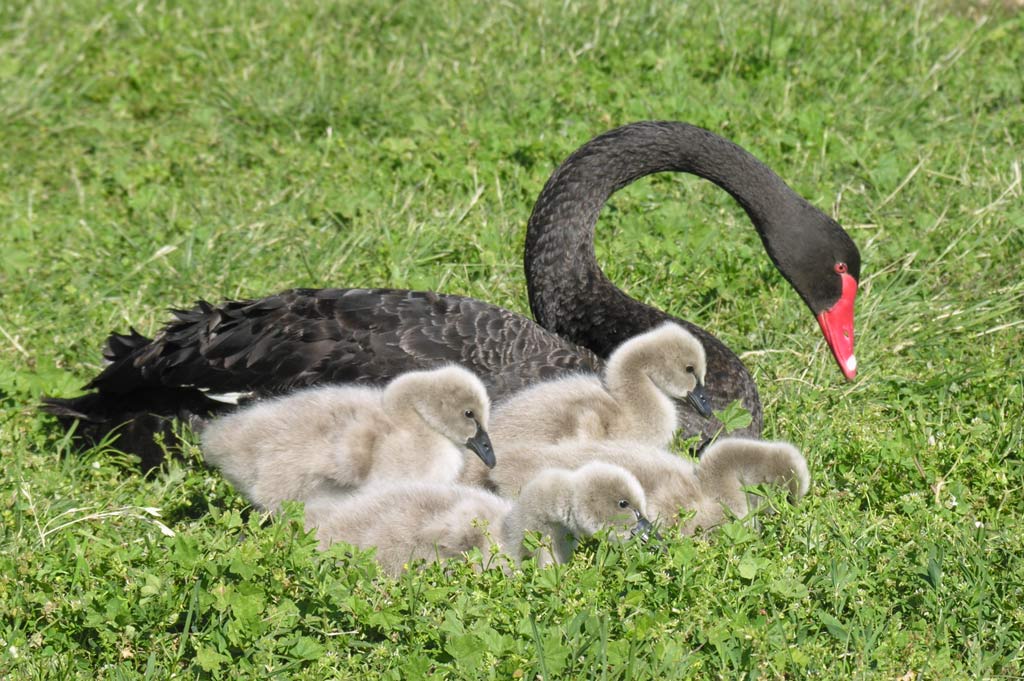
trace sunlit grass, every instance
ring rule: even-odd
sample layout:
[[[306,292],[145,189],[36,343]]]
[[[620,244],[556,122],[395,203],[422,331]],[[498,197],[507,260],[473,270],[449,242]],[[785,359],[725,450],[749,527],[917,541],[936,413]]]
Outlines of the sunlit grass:
[[[0,5],[0,393],[0,674],[14,678],[222,676],[537,678],[791,677],[990,678],[1024,675],[1024,468],[1024,379],[1020,368],[1024,334],[1022,158],[1024,21],[1012,3],[723,3],[149,3],[21,2]],[[732,524],[711,541],[669,540],[664,552],[589,543],[568,566],[505,576],[456,564],[389,581],[366,556],[321,555],[298,525],[255,514],[197,454],[142,479],[128,458],[106,449],[70,455],[66,435],[34,409],[41,394],[70,395],[99,369],[101,339],[110,330],[154,331],[174,306],[306,286],[396,286],[464,293],[525,313],[521,247],[531,205],[553,167],[591,135],[642,117],[686,120],[725,134],[754,152],[850,231],[865,259],[856,321],[859,379],[843,383],[809,313],[768,261],[743,212],[721,190],[692,178],[657,176],[617,194],[598,227],[598,255],[610,277],[636,297],[706,326],[744,357],[759,382],[768,437],[790,439],[806,451],[815,481],[802,506],[762,518],[760,533]]]

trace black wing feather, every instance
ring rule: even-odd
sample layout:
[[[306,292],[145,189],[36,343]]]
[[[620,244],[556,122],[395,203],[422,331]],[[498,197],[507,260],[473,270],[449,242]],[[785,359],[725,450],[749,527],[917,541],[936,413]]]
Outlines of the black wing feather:
[[[151,340],[131,329],[129,334],[111,334],[103,351],[110,364],[85,387],[92,392],[76,399],[49,398],[43,408],[67,421],[77,419],[91,423],[91,442],[123,422],[130,422],[124,432],[144,432],[152,417],[203,417],[229,406],[209,399],[205,393],[248,393],[265,396],[319,383],[346,382],[379,385],[406,371],[457,362],[480,375],[496,400],[535,381],[569,372],[601,370],[602,361],[590,351],[567,342],[523,316],[474,299],[433,293],[386,289],[295,289],[262,299],[229,301],[217,306],[199,300],[193,308],[172,310],[172,320]]]

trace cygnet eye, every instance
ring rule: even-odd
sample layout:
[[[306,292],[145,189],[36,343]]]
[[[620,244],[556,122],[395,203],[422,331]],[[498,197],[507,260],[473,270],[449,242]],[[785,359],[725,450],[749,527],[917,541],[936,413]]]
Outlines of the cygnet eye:
[[[695,370],[693,365],[687,365],[685,369],[687,373],[693,374]]]
[[[471,410],[465,410],[464,414],[466,418],[470,419],[474,418],[474,412]]]
[[[623,499],[618,502],[619,509],[620,508],[624,509],[629,507],[630,505],[628,500]]]

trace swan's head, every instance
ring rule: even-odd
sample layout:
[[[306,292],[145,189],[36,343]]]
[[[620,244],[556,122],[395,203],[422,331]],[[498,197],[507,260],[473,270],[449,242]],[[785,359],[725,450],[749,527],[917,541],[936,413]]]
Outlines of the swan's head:
[[[643,488],[633,475],[622,467],[607,463],[594,461],[572,472],[571,489],[572,493],[571,512],[575,527],[571,528],[574,532],[589,536],[603,529],[609,529],[614,536],[620,539],[649,532],[651,525],[647,518],[647,505]]]
[[[856,376],[857,362],[854,353],[854,305],[860,277],[861,261],[859,251],[853,241],[837,222],[809,204],[804,203],[794,209],[787,229],[777,229],[763,235],[765,247],[780,271],[806,303],[818,321],[828,346],[847,379],[851,380]]]
[[[490,402],[486,389],[478,377],[464,368],[453,365],[433,370],[409,372],[400,376],[388,386],[387,393],[391,393],[412,404],[417,414],[433,429],[455,443],[465,447],[477,455],[484,464],[493,469],[496,462],[494,451],[486,430],[489,418]]]
[[[698,469],[712,468],[733,471],[728,480],[745,485],[767,484],[787,489],[789,501],[796,504],[809,492],[810,475],[806,458],[798,448],[789,442],[760,440],[737,437],[727,437],[718,440],[703,451]],[[705,493],[712,498],[725,498],[731,490],[715,488],[712,484],[705,484]]]
[[[707,367],[705,350],[702,343],[691,333],[675,322],[666,322],[623,343],[609,358],[609,372],[614,372],[618,366],[624,371],[641,373],[648,376],[663,393],[674,398],[685,398],[705,418],[712,416],[710,401],[704,385]]]

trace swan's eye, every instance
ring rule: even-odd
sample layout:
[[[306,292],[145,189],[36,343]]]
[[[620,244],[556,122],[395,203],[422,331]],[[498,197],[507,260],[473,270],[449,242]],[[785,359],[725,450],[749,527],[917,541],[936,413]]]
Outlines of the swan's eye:
[[[694,370],[694,366],[690,365],[687,365],[685,369],[687,373],[693,374],[695,369]]]
[[[474,418],[474,412],[471,410],[466,410],[464,413],[465,417],[470,419]]]
[[[624,509],[629,507],[630,505],[628,500],[623,499],[618,502],[618,507]]]
[[[835,272],[839,274],[843,274],[847,273],[848,269],[847,264],[843,262],[837,262],[834,267]]]

